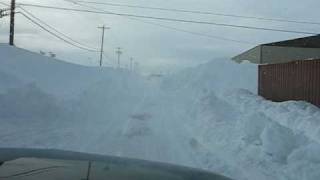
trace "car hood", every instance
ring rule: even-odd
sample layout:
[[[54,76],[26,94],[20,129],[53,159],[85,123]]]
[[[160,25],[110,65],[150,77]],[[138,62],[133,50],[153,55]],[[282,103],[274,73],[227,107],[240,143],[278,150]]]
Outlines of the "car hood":
[[[199,180],[229,180],[229,178],[209,172],[186,167],[163,163],[117,157],[83,153],[69,151],[46,149],[27,149],[5,148],[0,148],[0,155],[0,179],[12,179],[21,178],[27,180],[47,179],[48,180],[54,179],[83,180],[102,180],[106,179],[117,180]]]

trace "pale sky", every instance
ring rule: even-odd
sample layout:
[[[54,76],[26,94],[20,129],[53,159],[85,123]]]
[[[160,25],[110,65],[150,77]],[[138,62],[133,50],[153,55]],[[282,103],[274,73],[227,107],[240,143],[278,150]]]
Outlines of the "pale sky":
[[[169,67],[184,67],[199,64],[217,58],[230,58],[258,44],[288,39],[308,35],[272,32],[206,25],[162,21],[143,19],[146,21],[195,32],[238,40],[251,42],[253,44],[244,44],[197,36],[152,25],[124,17],[109,15],[100,15],[87,13],[69,12],[29,7],[24,7],[38,17],[74,39],[90,46],[100,48],[101,30],[96,27],[104,24],[112,28],[105,33],[105,52],[110,57],[103,62],[116,66],[116,56],[115,51],[116,47],[122,47],[124,52],[121,59],[123,66],[129,64],[129,58],[133,57],[143,68],[164,70]],[[117,0],[91,0],[96,1],[168,8],[195,10],[249,16],[320,22],[319,0],[243,0]],[[87,65],[98,65],[99,59],[99,54],[86,52],[70,46],[30,23],[22,16],[18,14],[16,20],[16,46],[37,52],[41,50],[47,52],[51,51],[56,53],[58,58],[71,62]],[[160,11],[107,6],[94,6],[100,9],[114,12],[193,20],[271,28],[318,32],[320,25],[305,25],[290,23],[263,21],[225,17]],[[17,0],[17,3],[27,3],[85,9],[86,8],[61,0]],[[8,43],[8,25],[9,17],[0,19],[0,43]],[[0,0],[9,4],[10,0]]]

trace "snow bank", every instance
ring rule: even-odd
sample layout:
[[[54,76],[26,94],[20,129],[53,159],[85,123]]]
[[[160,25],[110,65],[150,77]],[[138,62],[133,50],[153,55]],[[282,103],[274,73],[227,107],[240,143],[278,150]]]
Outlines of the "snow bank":
[[[5,44],[0,44],[1,63],[0,70],[0,87],[11,87],[7,80],[14,82],[18,81],[20,83],[27,84],[34,83],[43,90],[60,98],[67,98],[69,99],[76,96],[94,83],[103,79],[104,77],[117,74],[115,71],[109,68],[104,68],[88,67],[69,63],[56,59],[55,59],[22,49],[9,46]]]
[[[39,119],[43,118],[49,120],[56,119],[64,113],[61,106],[60,106],[55,98],[50,95],[45,93],[38,88],[35,84],[30,84],[25,86],[8,90],[6,93],[0,94],[0,118],[9,118],[32,119]]]
[[[265,114],[269,118],[283,126],[290,129],[295,132],[299,132],[301,133],[310,139],[319,143],[320,143],[320,112],[318,108],[306,102],[300,101],[291,101],[279,103],[264,100],[263,98],[255,95],[249,92],[242,90],[234,92],[227,98],[229,102],[236,106],[244,113],[254,113],[259,112]]]
[[[320,174],[316,169],[320,165],[318,159],[319,147],[320,111],[317,107],[305,102],[290,102],[276,103],[265,100],[255,94],[257,85],[257,66],[246,64],[237,65],[230,61],[212,61],[212,62],[195,68],[191,68],[166,79],[161,87],[179,102],[187,105],[183,107],[188,118],[184,118],[180,123],[186,131],[193,154],[200,162],[199,167],[226,175],[235,179],[296,179],[315,180],[320,178]]]
[[[187,130],[190,141],[190,147],[194,150],[194,154],[202,162],[201,167],[207,169],[226,175],[235,179],[297,179],[314,180],[319,179],[320,174],[316,169],[320,164],[318,155],[320,146],[318,139],[308,133],[320,126],[309,129],[302,125],[298,128],[283,122],[288,122],[294,116],[302,122],[308,123],[313,115],[319,113],[319,109],[310,104],[303,102],[297,102],[275,103],[267,101],[262,98],[255,95],[246,90],[237,90],[230,94],[226,93],[225,98],[219,98],[214,91],[204,94],[188,109],[190,119],[184,122],[183,128]],[[315,116],[312,121],[319,122],[319,116]]]
[[[10,74],[2,72],[0,72],[0,92],[4,92],[9,89],[18,87],[23,85],[24,83],[16,77]]]
[[[258,79],[257,78],[257,66],[252,64],[246,64],[248,63],[240,64],[234,63],[233,61],[224,59],[215,59],[208,63],[192,68],[187,69],[172,75],[164,79],[162,86],[163,89],[168,90],[172,92],[176,91],[176,92],[185,90],[189,93],[204,92],[213,90],[219,96],[223,96],[227,90],[238,89],[246,89],[252,92],[256,92]],[[196,94],[186,94],[186,96],[194,95]]]
[[[0,53],[4,58],[0,63],[0,147],[21,147],[52,148],[113,155],[165,162],[205,169],[241,180],[267,180],[271,179],[310,180],[320,180],[320,159],[318,155],[320,151],[320,110],[312,105],[304,102],[295,102],[273,103],[255,95],[257,88],[257,66],[249,64],[237,64],[227,60],[217,60],[165,77],[162,82],[150,81],[132,73],[105,68],[92,68],[67,63],[16,48],[0,45]]]

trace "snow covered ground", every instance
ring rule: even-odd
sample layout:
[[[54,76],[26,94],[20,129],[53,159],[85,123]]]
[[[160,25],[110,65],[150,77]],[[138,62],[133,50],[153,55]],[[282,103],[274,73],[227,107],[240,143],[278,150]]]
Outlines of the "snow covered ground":
[[[320,109],[304,102],[293,102],[275,103],[267,101],[255,94],[257,85],[256,66],[249,64],[236,64],[228,60],[217,60],[167,76],[160,80],[152,80],[133,73],[106,68],[101,69],[70,64],[4,45],[0,45],[1,60],[0,65],[0,147],[29,147],[61,149],[129,157],[166,162],[205,169],[225,175],[235,179],[246,180],[267,179],[320,180]]]

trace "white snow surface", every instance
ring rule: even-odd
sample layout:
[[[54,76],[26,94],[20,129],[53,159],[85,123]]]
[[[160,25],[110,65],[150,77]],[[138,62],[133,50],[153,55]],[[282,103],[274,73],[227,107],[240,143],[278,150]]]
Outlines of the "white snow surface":
[[[0,81],[1,85],[9,87],[7,81],[10,81],[10,87],[18,87],[27,84],[34,83],[43,90],[58,97],[69,99],[79,95],[80,92],[91,86],[91,84],[110,76],[116,74],[116,72],[109,68],[105,68],[87,67],[70,63],[55,59],[32,52],[21,49],[8,46],[4,44],[0,44],[1,65],[0,68],[1,76]]]
[[[265,100],[255,94],[257,85],[257,66],[249,64],[236,64],[229,60],[217,60],[158,79],[152,80],[127,71],[104,68],[85,67],[68,63],[5,45],[0,45],[0,147],[19,147],[50,148],[95,153],[165,162],[208,170],[236,179],[245,180],[265,180],[269,179],[290,180],[320,180],[320,110],[307,102],[290,102],[276,103]]]

